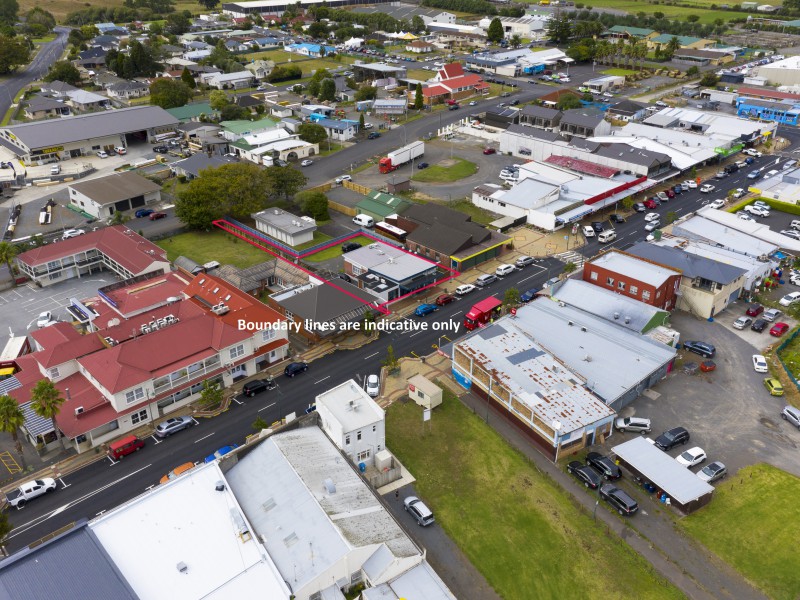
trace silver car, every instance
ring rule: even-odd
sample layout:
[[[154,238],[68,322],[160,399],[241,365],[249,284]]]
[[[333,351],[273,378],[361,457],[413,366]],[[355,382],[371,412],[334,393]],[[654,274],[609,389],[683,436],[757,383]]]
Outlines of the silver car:
[[[725,465],[718,461],[716,461],[711,463],[698,472],[697,475],[701,480],[708,483],[712,483],[726,476],[727,474],[727,469]]]
[[[787,405],[783,410],[781,414],[782,418],[800,429],[800,409],[790,405]]]
[[[373,398],[377,397],[380,392],[380,380],[378,375],[373,374],[368,376],[366,383],[366,390],[369,396]]]
[[[155,435],[162,439],[182,430],[189,428],[195,423],[194,419],[189,416],[182,416],[170,418],[158,424],[155,431]]]
[[[644,434],[651,431],[651,422],[649,419],[634,417],[623,417],[615,419],[615,428],[619,431],[625,432],[628,431],[636,432]]]

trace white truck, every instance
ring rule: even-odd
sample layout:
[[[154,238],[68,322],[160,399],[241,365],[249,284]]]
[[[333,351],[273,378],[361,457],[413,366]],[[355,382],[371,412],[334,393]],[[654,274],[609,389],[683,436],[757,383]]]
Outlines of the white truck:
[[[423,157],[425,149],[424,142],[420,141],[416,141],[390,153],[379,160],[379,171],[383,174],[391,172],[416,158]]]
[[[56,483],[54,479],[50,478],[44,478],[26,482],[22,484],[16,489],[11,491],[6,494],[6,500],[12,507],[21,508],[30,500],[56,489]]]

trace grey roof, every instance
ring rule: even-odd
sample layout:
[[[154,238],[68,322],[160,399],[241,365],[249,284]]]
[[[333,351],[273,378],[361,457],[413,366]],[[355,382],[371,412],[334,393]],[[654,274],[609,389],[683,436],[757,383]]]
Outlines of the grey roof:
[[[44,83],[40,86],[43,92],[61,93],[65,93],[69,91],[74,91],[78,89],[78,88],[67,83],[63,82],[59,80],[55,80],[48,83]]]
[[[626,296],[584,281],[573,279],[567,279],[554,289],[552,296],[558,300],[625,328],[640,333],[646,332],[655,320],[663,322],[669,317],[668,312]]]
[[[0,562],[0,600],[41,600],[45,598],[80,598],[84,600],[107,600],[111,598],[122,600],[135,600],[139,598],[128,584],[85,522],[81,522],[66,533],[31,549],[27,548]]]
[[[641,259],[621,252],[609,251],[601,254],[590,260],[591,264],[613,272],[622,274],[633,279],[656,287],[660,287],[679,272]]]
[[[369,303],[374,302],[375,297],[344,281],[336,281],[336,288],[329,284],[317,285],[311,285],[310,289],[303,289],[285,298],[276,301],[295,316],[320,322],[345,322],[360,318],[369,308]]]
[[[714,492],[714,488],[678,462],[668,454],[660,450],[640,435],[628,441],[612,447],[612,451],[619,457],[638,471],[657,488],[666,492],[668,496],[678,503],[684,505]]]
[[[491,232],[477,223],[472,222],[468,215],[433,203],[427,204],[413,204],[403,213],[403,217],[419,224],[409,235],[407,239],[446,254],[451,255],[467,246],[481,243],[491,236]]]
[[[137,81],[123,81],[115,83],[108,87],[109,92],[110,91],[139,90],[148,88],[147,84]]]
[[[617,144],[602,144],[594,150],[594,153],[599,156],[618,159],[627,162],[644,166],[649,167],[655,164],[671,164],[671,158],[666,154],[649,150],[636,148],[624,143]]]
[[[433,263],[383,243],[375,243],[344,254],[345,262],[353,263],[395,282],[401,282],[426,272],[435,267]]]
[[[596,111],[586,110],[588,109],[573,109],[564,111],[561,120],[561,124],[570,124],[585,127],[595,127],[604,119],[603,114]]]
[[[631,115],[643,110],[649,105],[642,103],[640,103],[626,98],[610,105],[608,110],[612,113],[619,113]]]
[[[117,173],[90,180],[71,183],[68,187],[75,190],[102,205],[106,205],[138,196],[161,190],[161,186],[132,171]]]
[[[640,242],[627,250],[628,253],[637,256],[671,267],[681,270],[684,276],[692,279],[699,277],[724,285],[731,283],[746,274],[745,270],[703,257],[687,253],[680,249],[653,245],[646,242]]]
[[[308,220],[278,208],[270,208],[251,215],[256,221],[268,224],[278,230],[288,234],[293,235],[303,232],[315,230],[317,226],[313,219]]]
[[[209,156],[204,153],[196,153],[185,159],[173,163],[173,168],[179,168],[195,177],[199,176],[200,172],[204,169],[209,168],[215,168],[236,162],[232,157]]]
[[[99,112],[53,120],[23,124],[4,128],[3,131],[14,135],[31,150],[126,133],[131,133],[157,127],[176,126],[180,121],[158,106],[140,106]]]
[[[522,124],[510,124],[506,131],[510,133],[520,134],[528,137],[552,142],[564,139],[557,133],[537,128]]]
[[[27,101],[28,104],[27,109],[31,112],[35,112],[39,111],[61,109],[65,107],[65,104],[53,98],[39,95],[35,95]]]
[[[562,114],[560,110],[545,107],[537,105],[524,105],[521,110],[521,114],[551,120]]]
[[[756,258],[771,255],[779,249],[779,245],[761,239],[712,220],[699,216],[695,216],[673,226],[673,234],[692,240],[702,240],[710,242],[727,249]]]
[[[183,256],[178,256],[173,262],[174,266],[178,267],[192,274],[197,274],[203,270],[203,266],[195,261],[187,257]],[[219,276],[217,272],[215,275]]]

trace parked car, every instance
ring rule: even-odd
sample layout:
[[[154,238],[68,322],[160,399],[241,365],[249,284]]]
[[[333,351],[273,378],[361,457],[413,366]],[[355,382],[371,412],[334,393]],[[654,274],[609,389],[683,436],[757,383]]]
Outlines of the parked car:
[[[768,392],[773,396],[784,396],[784,390],[779,380],[775,378],[768,377],[764,379],[764,385]]]
[[[659,228],[660,226],[660,221],[656,220],[652,221],[651,221],[646,224],[644,229],[649,232],[654,231],[654,230]]]
[[[432,524],[435,520],[432,511],[418,498],[414,496],[410,496],[404,499],[404,509],[409,512],[418,524],[423,527]]]
[[[307,371],[308,367],[307,363],[303,362],[293,362],[285,367],[284,372],[285,376],[292,378],[298,374]]]
[[[764,320],[768,322],[773,322],[782,314],[781,310],[774,308],[767,309],[761,316]]]
[[[415,309],[414,314],[419,317],[424,317],[436,311],[439,307],[435,304],[422,304]]]
[[[753,303],[747,308],[746,315],[750,316],[755,317],[761,314],[764,310],[764,306],[758,303]]]
[[[496,152],[495,148],[487,147],[485,149],[484,147],[483,153],[484,155],[488,155],[495,154]]]
[[[361,248],[362,246],[356,242],[347,242],[343,244],[342,245],[342,254],[347,253]]]
[[[166,145],[159,145],[153,147],[153,151],[156,153],[164,154],[168,153],[169,149]]]
[[[785,295],[779,302],[780,305],[785,306],[790,306],[796,302],[800,301],[800,292],[792,292],[792,293]]]
[[[301,167],[305,167],[310,166],[313,164],[313,161],[309,159],[305,159],[300,162]]]
[[[435,303],[438,306],[444,306],[450,303],[455,301],[457,299],[453,295],[447,294],[441,294],[436,298]]]
[[[725,206],[725,200],[721,199],[715,199],[715,200],[709,203],[708,205],[710,208],[719,209]]]
[[[535,259],[530,256],[524,255],[517,258],[515,262],[515,267],[521,268],[529,265],[534,263]]]
[[[425,162],[421,162],[417,164],[417,168],[421,170],[424,169],[428,168],[430,166],[429,163]]]
[[[590,238],[595,236],[595,232],[593,228],[592,227],[587,225],[582,227],[582,231],[583,235],[587,238]]]
[[[700,192],[703,193],[708,193],[712,192],[716,189],[714,185],[708,184],[704,184],[704,185],[700,187]]]
[[[768,373],[768,364],[764,356],[755,354],[757,355],[752,355],[753,366],[755,371],[761,373]]]
[[[62,236],[62,240],[70,239],[71,238],[86,234],[83,229],[68,229],[63,232]]]
[[[506,276],[516,271],[516,267],[514,265],[506,264],[501,264],[496,268],[495,275],[501,277]]]
[[[97,157],[101,158],[102,159],[108,158],[108,154],[106,151],[102,150],[96,152]]]
[[[746,191],[742,188],[736,188],[732,196],[737,199],[743,197],[746,193]]]
[[[666,202],[670,199],[667,193],[662,191],[657,193],[656,196],[661,202]],[[674,192],[673,195],[674,197]]]
[[[781,230],[779,233],[786,236],[796,240],[800,240],[800,232],[793,229],[788,229],[790,230]]]
[[[644,203],[636,203],[633,205],[633,209],[637,212],[644,212],[648,209],[647,208]]]
[[[115,147],[114,150],[118,155],[126,155],[127,153],[127,148],[121,146],[119,147]]]
[[[149,220],[153,221],[158,220],[164,218],[165,218],[169,215],[165,212],[154,212],[149,215]]]
[[[625,223],[626,219],[622,216],[618,214],[611,214],[609,218],[613,223]]]
[[[657,221],[660,219],[660,215],[658,213],[652,212],[645,215],[644,218],[645,222]]]
[[[538,289],[530,289],[523,293],[520,297],[521,302],[526,303],[531,301],[535,297],[538,292]]]
[[[158,424],[155,429],[155,435],[162,439],[180,431],[192,427],[195,423],[194,419],[189,416],[179,416],[170,418]]]
[[[376,139],[381,137],[381,133],[379,132],[370,132],[367,137],[367,139],[371,140],[372,139]]]
[[[653,210],[653,209],[657,208],[658,205],[655,200],[651,199],[648,199],[643,202],[644,207],[647,209]]]
[[[494,274],[485,274],[480,276],[475,280],[474,285],[482,288],[488,285],[497,281],[497,276]]]
[[[334,180],[336,184],[340,184],[344,182],[345,181],[350,181],[353,179],[352,178],[349,174],[345,174],[338,177]]]
[[[748,205],[744,207],[745,211],[752,215],[758,216],[763,218],[770,217],[770,211],[760,206],[752,205]]]
[[[611,484],[606,484],[600,487],[599,495],[613,507],[620,515],[627,516],[635,514],[638,509],[638,505],[636,501],[631,498],[627,493]]]
[[[743,330],[747,327],[752,323],[752,318],[745,316],[741,316],[734,321],[732,326],[736,329]]]
[[[786,405],[781,414],[781,418],[785,420],[799,429],[800,429],[800,409],[790,405]]]
[[[761,318],[755,320],[751,326],[751,330],[761,334],[768,324],[766,320]]]
[[[676,461],[680,464],[687,467],[687,468],[695,466],[705,461],[707,457],[705,451],[699,447],[694,447],[689,450],[685,451],[676,457]]]
[[[41,328],[49,325],[53,320],[53,314],[49,311],[41,312],[37,318],[37,327]]]
[[[596,221],[598,222],[592,222],[591,225],[595,232],[599,234],[603,232],[604,230],[604,226],[602,222]]]
[[[467,294],[475,290],[476,286],[469,284],[463,284],[465,285],[458,286],[455,291],[456,295],[462,296]]]
[[[596,470],[607,480],[615,480],[621,478],[622,474],[620,468],[608,457],[596,452],[589,452],[586,457],[587,464]]]
[[[776,337],[780,337],[788,331],[790,327],[787,323],[782,322],[778,322],[771,328],[769,332],[772,336]]]
[[[366,390],[369,396],[373,398],[377,397],[380,392],[380,380],[379,376],[375,374],[372,374],[367,377],[366,386]]]
[[[246,383],[243,387],[242,392],[245,397],[252,397],[264,391],[271,389],[275,385],[273,379],[256,379]]]
[[[716,350],[714,346],[706,342],[689,340],[683,343],[684,348],[690,351],[700,355],[706,358],[713,358]]]
[[[193,468],[196,465],[192,462],[187,462],[180,465],[171,471],[160,479],[160,484],[164,484],[183,475]]]
[[[593,489],[597,489],[602,483],[602,478],[594,469],[578,461],[571,461],[567,466],[567,471],[574,476],[588,488]]]
[[[667,451],[680,444],[687,444],[690,438],[689,432],[684,427],[676,427],[666,431],[656,438],[655,445],[662,450]]]
[[[643,434],[651,431],[651,423],[650,419],[635,417],[620,417],[615,420],[615,427],[618,431],[625,432],[629,431]]]
[[[239,447],[236,443],[231,445],[227,445],[222,447],[213,453],[205,457],[204,463],[208,463],[212,462],[221,458]]]
[[[718,461],[716,461],[711,463],[698,472],[697,475],[701,480],[709,484],[723,478],[727,475],[727,469],[725,465]]]
[[[135,218],[140,218],[147,217],[156,212],[152,209],[140,209],[135,212]]]

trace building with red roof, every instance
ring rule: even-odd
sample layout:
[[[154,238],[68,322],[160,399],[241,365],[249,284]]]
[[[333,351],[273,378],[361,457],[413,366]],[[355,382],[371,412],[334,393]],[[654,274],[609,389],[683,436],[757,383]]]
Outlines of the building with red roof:
[[[423,96],[425,104],[432,104],[441,103],[448,100],[460,100],[478,95],[485,95],[489,93],[489,86],[478,74],[465,74],[462,65],[458,63],[450,63],[443,66],[432,80],[433,83],[426,85],[423,89]],[[408,91],[409,101],[413,101],[417,89],[413,88]]]
[[[42,286],[46,286],[73,278],[80,278],[107,269],[126,279],[153,272],[169,272],[170,266],[166,251],[124,226],[119,225],[103,228],[24,252],[16,257],[17,265],[23,273]]]

